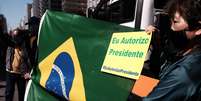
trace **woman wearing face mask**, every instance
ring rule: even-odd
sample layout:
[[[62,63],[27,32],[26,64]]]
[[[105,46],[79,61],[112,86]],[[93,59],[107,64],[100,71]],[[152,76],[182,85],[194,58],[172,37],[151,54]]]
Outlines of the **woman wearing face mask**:
[[[169,15],[171,23],[171,28],[175,32],[174,33],[171,34],[178,34],[176,32],[184,32],[182,33],[186,38],[187,40],[182,47],[176,54],[175,57],[179,56],[180,58],[173,62],[168,60],[161,66],[160,77],[160,81],[156,87],[153,90],[147,97],[143,98],[143,101],[201,101],[201,15],[200,11],[201,9],[201,0],[171,0],[167,3],[166,10],[168,15]],[[146,32],[152,32],[157,30],[154,26],[149,26],[146,28]],[[181,37],[177,37],[179,44],[179,41]]]

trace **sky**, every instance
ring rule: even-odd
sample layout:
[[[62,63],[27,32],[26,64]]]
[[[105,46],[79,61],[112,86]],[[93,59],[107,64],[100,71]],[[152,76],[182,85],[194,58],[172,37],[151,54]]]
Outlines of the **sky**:
[[[6,17],[7,21],[8,29],[9,29],[13,28],[12,29],[16,28],[19,24],[21,19],[25,18],[23,17],[27,15],[26,10],[26,4],[28,3],[32,3],[32,0],[0,0],[0,14],[2,14]]]

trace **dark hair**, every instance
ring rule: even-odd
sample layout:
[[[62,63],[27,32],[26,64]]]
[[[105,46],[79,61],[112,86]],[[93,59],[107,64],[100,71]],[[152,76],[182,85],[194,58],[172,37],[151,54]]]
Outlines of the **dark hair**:
[[[171,0],[166,4],[165,9],[165,10],[168,14],[171,19],[175,18],[174,17],[174,14],[177,12],[183,17],[186,22],[187,20],[187,22],[189,26],[189,30],[193,30],[201,28],[201,23],[198,21],[201,21],[201,0]]]
[[[27,25],[39,25],[40,23],[40,18],[39,18],[35,16],[34,16],[30,18],[29,18],[28,22],[24,24]]]
[[[14,42],[16,46],[19,46],[24,42],[28,35],[28,31],[17,28],[18,29],[14,29],[13,32],[14,33],[15,31],[16,35],[12,35],[13,39]]]

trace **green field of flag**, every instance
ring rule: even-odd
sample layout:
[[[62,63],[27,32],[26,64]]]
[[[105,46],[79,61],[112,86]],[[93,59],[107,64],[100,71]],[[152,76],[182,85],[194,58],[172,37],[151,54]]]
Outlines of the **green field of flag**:
[[[32,79],[29,81],[26,92],[25,101],[59,101],[63,100],[78,101],[126,101],[129,94],[132,89],[134,82],[133,80],[110,74],[101,72],[101,68],[113,33],[118,32],[130,32],[134,31],[134,29],[122,26],[112,23],[105,22],[87,18],[81,16],[65,13],[59,12],[47,11],[43,16],[41,20],[40,28],[38,38],[38,45],[39,51],[38,62],[38,66],[33,69],[32,75]]]

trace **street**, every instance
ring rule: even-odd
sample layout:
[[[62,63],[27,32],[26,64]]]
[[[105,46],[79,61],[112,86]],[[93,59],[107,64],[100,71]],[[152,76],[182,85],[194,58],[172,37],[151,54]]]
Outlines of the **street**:
[[[1,68],[0,71],[0,101],[5,101],[5,90],[6,86],[5,75],[5,70],[4,72]],[[18,98],[17,93],[18,95],[17,91],[17,88],[15,85],[15,91],[13,101],[18,101]]]

